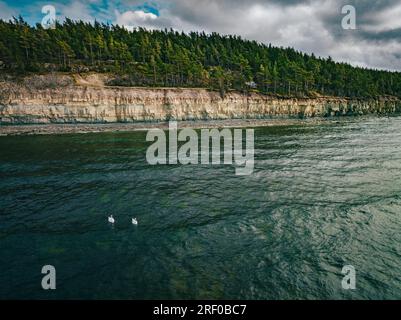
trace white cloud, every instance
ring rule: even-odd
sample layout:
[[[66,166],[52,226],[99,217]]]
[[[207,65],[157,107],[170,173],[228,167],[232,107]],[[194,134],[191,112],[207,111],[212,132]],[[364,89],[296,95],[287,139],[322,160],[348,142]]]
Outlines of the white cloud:
[[[6,3],[2,1],[0,1],[0,19],[7,20],[5,21],[12,19],[13,16],[18,16],[18,13],[13,9],[9,7],[8,7]]]
[[[62,15],[57,16],[58,21],[59,20],[64,20],[65,16],[73,20],[80,20],[88,22],[93,22],[95,21],[95,17],[91,14],[90,10],[87,5],[81,1],[77,0],[75,0],[70,3],[65,5],[63,4],[58,4],[55,6],[58,14],[59,13]]]
[[[364,40],[360,40],[356,43],[353,39],[349,39],[349,41],[339,42],[335,47],[331,49],[336,56],[341,61],[350,61],[354,65],[364,67],[393,70],[394,71],[401,69],[400,61],[398,57],[393,54],[401,51],[401,43],[393,40],[385,43],[375,44],[369,41]]]
[[[158,16],[152,13],[141,11],[143,10],[129,11],[128,11],[121,13],[117,10],[115,10],[115,12],[116,18],[115,23],[119,25],[124,26],[129,29],[140,26],[150,28],[154,28],[153,22],[158,19]]]
[[[367,14],[366,17],[370,23],[363,25],[364,30],[368,31],[379,32],[397,29],[397,28],[401,28],[401,4],[399,4],[394,6],[386,8],[378,12],[375,11],[370,14]]]

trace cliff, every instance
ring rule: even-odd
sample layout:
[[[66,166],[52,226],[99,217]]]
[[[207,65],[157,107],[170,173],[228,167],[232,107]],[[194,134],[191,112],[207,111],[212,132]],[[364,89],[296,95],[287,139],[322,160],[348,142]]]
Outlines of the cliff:
[[[201,89],[114,87],[104,86],[107,76],[92,74],[84,77],[77,75],[46,75],[26,77],[17,81],[4,78],[0,81],[0,123],[18,124],[27,123],[92,123],[154,121],[174,119],[180,120],[213,119],[236,119],[240,118],[255,119],[279,117],[283,118],[304,117],[323,117],[341,115],[359,115],[373,113],[383,114],[401,112],[401,100],[391,97],[367,100],[357,100],[328,97],[310,98],[280,98],[251,93],[247,95],[235,92],[228,92],[223,99],[219,93]]]

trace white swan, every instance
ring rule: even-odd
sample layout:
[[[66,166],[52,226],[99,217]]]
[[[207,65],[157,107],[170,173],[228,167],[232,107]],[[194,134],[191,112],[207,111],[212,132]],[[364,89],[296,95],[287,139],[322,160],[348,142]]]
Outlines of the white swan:
[[[134,225],[138,225],[138,222],[136,218],[132,218],[132,224]]]
[[[108,218],[108,222],[114,224],[115,222],[115,220],[111,214]]]

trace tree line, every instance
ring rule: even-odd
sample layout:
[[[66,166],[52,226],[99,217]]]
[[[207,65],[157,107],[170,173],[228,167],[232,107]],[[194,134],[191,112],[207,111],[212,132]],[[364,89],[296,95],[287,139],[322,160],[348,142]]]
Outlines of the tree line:
[[[331,58],[322,58],[300,52],[290,48],[276,47],[242,39],[233,35],[223,36],[216,33],[208,34],[196,32],[186,33],[169,30],[147,30],[140,27],[130,31],[123,27],[96,22],[92,24],[68,19],[61,23],[57,22],[55,29],[45,29],[39,24],[31,26],[20,17],[9,21],[0,20],[0,67],[3,72],[22,74],[51,71],[79,72],[92,71],[115,74],[109,85],[140,86],[186,87],[202,87],[220,91],[223,96],[228,90],[250,91],[287,96],[308,96],[327,95],[347,97],[373,97],[389,95],[401,97],[401,73],[356,67],[349,64],[336,62]]]

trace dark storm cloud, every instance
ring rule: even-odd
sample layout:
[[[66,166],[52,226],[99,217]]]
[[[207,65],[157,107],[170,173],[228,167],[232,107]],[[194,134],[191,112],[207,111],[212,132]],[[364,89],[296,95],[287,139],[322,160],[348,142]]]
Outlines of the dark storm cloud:
[[[366,39],[370,41],[384,42],[392,40],[399,41],[401,40],[401,28],[396,28],[398,29],[394,29],[380,32],[368,31],[362,31],[359,35],[360,38]]]
[[[338,36],[343,36],[347,31],[341,28],[341,21],[344,15],[341,12],[341,8],[346,5],[351,5],[355,7],[356,11],[357,24],[358,26],[357,31],[353,33],[362,37],[372,35],[376,32],[364,32],[363,30],[367,27],[373,29],[381,24],[381,22],[385,22],[388,17],[385,13],[387,11],[391,11],[400,6],[401,2],[400,0],[389,0],[369,1],[365,0],[361,1],[354,0],[352,1],[342,0],[337,2],[337,11],[333,11],[324,13],[320,17],[323,22],[325,27],[332,32],[333,35]],[[313,1],[313,3],[317,3],[320,1]],[[399,16],[400,22],[401,20],[401,16]],[[377,32],[375,36],[379,36]]]

